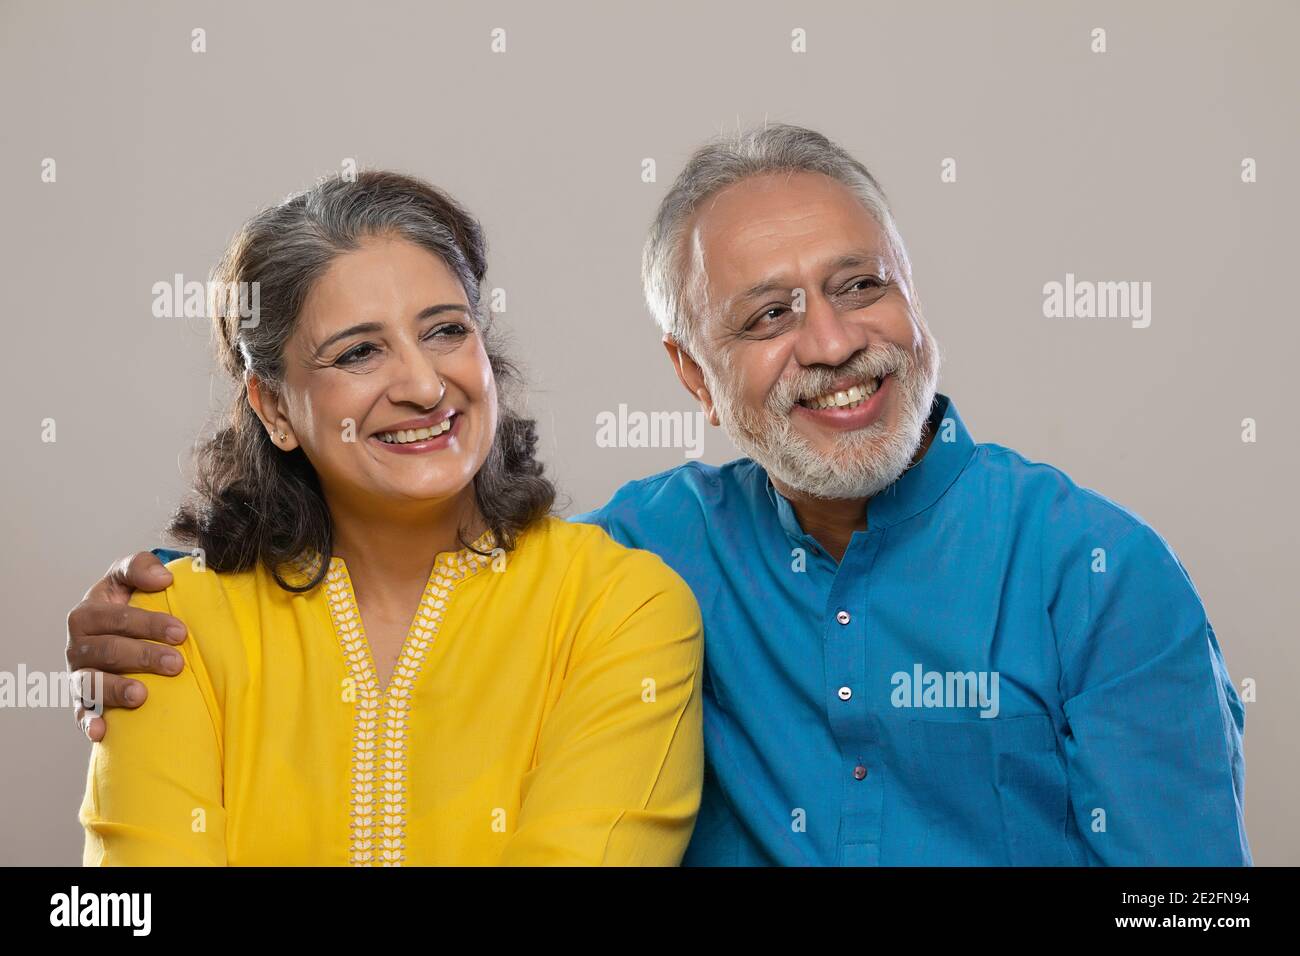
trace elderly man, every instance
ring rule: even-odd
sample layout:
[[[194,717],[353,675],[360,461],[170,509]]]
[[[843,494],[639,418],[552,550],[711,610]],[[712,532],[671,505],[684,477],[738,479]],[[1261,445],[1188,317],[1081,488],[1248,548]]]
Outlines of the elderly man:
[[[621,543],[656,552],[692,586],[702,607],[706,639],[705,729],[707,764],[702,807],[685,863],[720,865],[1249,865],[1243,810],[1242,708],[1197,592],[1171,549],[1143,520],[1051,468],[996,445],[975,443],[950,399],[936,393],[939,353],[918,306],[906,252],[881,189],[862,165],[819,133],[793,126],[770,125],[705,146],[693,155],[658,209],[643,255],[644,287],[675,372],[706,413],[748,456],[718,468],[694,462],[623,486],[604,507],[573,519],[599,524]],[[152,559],[139,556],[93,588],[73,621],[98,621],[134,587],[159,588]],[[88,623],[70,627],[69,666],[95,667],[112,640]]]

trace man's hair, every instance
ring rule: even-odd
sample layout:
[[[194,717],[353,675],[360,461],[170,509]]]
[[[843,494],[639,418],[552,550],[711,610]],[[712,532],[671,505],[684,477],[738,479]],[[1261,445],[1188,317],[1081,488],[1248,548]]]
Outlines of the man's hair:
[[[729,186],[750,177],[773,173],[810,172],[825,174],[846,186],[856,195],[880,227],[910,302],[916,302],[908,257],[882,189],[864,165],[819,132],[792,125],[766,124],[712,140],[693,154],[659,206],[643,250],[642,277],[645,300],[660,328],[693,354],[702,273],[687,256],[687,224],[702,202]]]

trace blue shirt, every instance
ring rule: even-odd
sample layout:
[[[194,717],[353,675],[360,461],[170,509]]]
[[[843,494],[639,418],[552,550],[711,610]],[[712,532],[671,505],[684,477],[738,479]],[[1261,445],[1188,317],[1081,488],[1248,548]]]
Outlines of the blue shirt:
[[[975,444],[948,397],[938,396],[931,422],[936,436],[923,458],[867,504],[867,530],[855,532],[840,563],[808,535],[760,466],[745,458],[717,468],[695,462],[623,486],[604,507],[573,519],[598,524],[622,544],[656,552],[692,586],[705,622],[705,790],[686,865],[1249,865],[1243,811],[1242,707],[1198,594],[1169,546],[1140,518],[1051,468],[994,444]]]

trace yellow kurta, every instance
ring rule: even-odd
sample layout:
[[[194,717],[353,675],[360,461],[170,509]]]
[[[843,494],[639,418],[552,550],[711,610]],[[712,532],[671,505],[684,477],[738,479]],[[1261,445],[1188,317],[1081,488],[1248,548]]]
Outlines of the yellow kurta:
[[[521,535],[516,550],[483,559],[466,550],[439,554],[388,688],[380,687],[344,563],[333,556],[325,583],[305,595],[285,591],[262,567],[235,575],[197,569],[189,557],[169,563],[175,582],[162,593],[136,593],[131,604],[176,615],[189,627],[181,676],[134,675],[148,686],[148,700],[140,710],[113,710],[106,739],[94,745],[80,818],[86,830],[84,863],[127,865],[380,865],[593,864],[674,865],[680,861],[695,821],[702,780],[700,610],[687,585],[654,554],[624,548],[595,527],[546,518]]]

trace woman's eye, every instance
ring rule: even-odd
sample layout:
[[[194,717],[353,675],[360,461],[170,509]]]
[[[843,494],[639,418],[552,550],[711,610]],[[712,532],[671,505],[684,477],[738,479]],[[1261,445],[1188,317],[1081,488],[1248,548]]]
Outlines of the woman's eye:
[[[335,363],[337,365],[351,365],[363,360],[376,350],[374,346],[368,343],[363,343],[348,350],[338,357]]]
[[[425,336],[426,339],[439,337],[454,337],[466,334],[468,330],[462,323],[452,322],[447,322],[434,327]]]

